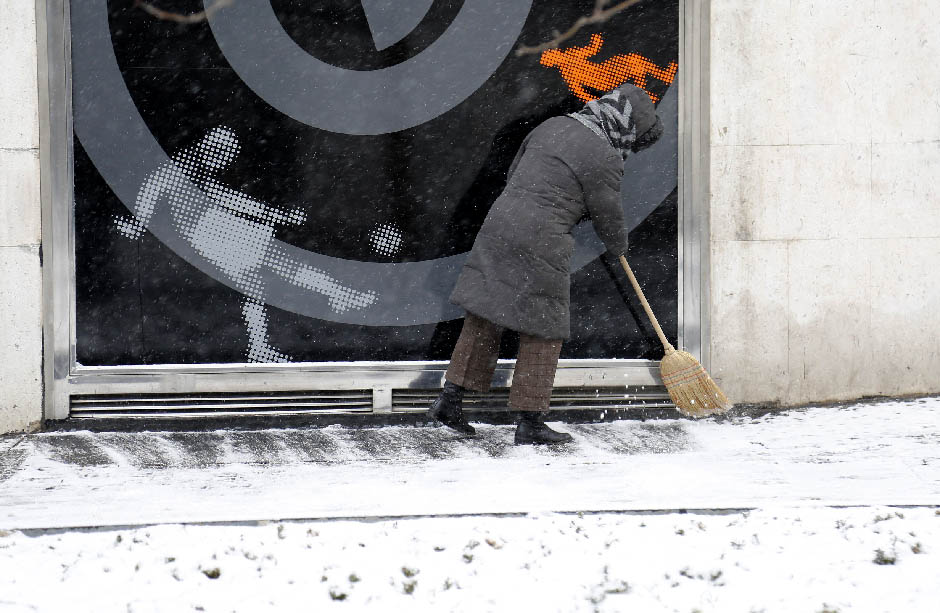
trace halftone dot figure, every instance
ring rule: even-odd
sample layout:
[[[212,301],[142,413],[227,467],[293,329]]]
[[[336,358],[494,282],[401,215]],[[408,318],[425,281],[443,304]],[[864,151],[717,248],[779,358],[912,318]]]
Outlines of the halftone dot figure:
[[[634,53],[616,55],[600,63],[591,62],[587,59],[597,54],[600,50],[604,40],[601,34],[592,34],[590,45],[583,47],[574,47],[566,49],[550,49],[543,52],[539,62],[544,66],[558,68],[563,78],[573,93],[582,101],[587,102],[598,97],[587,91],[586,87],[599,92],[609,91],[628,81],[646,91],[654,103],[658,101],[658,96],[648,90],[648,77],[652,76],[665,83],[671,84],[675,78],[678,68],[676,62],[672,62],[664,69],[642,55]]]
[[[395,255],[400,251],[403,241],[403,237],[402,232],[393,224],[389,223],[385,223],[377,226],[370,232],[369,237],[370,243],[374,252],[384,256],[390,257]]]
[[[242,311],[249,343],[247,362],[288,362],[290,357],[270,346],[263,270],[270,270],[295,285],[313,290],[323,295],[334,312],[368,307],[377,299],[374,291],[359,291],[344,285],[323,271],[294,262],[273,239],[277,225],[300,225],[307,219],[303,211],[282,209],[254,199],[219,182],[215,177],[233,162],[240,150],[237,135],[229,128],[223,126],[212,129],[194,146],[174,154],[169,162],[151,173],[138,191],[133,217],[115,216],[115,225],[118,231],[130,238],[140,237],[162,201],[169,205],[175,228],[198,253],[224,273],[243,294]]]

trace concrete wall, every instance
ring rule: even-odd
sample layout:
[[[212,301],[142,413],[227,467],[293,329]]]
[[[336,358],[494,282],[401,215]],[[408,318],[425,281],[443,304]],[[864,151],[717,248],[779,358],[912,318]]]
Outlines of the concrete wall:
[[[940,392],[940,31],[931,3],[909,0],[887,3],[864,0],[787,1],[712,0],[711,67],[711,246],[712,373],[735,401],[791,404],[878,395]]]
[[[37,64],[37,43],[34,1],[30,0],[0,0],[0,74],[4,78],[0,90],[0,433],[28,429],[41,419],[42,385],[40,227],[40,191]]]

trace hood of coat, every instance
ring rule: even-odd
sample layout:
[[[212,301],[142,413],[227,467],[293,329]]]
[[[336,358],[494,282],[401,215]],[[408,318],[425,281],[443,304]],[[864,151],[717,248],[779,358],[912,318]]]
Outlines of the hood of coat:
[[[586,103],[583,109],[570,115],[610,143],[621,155],[624,160],[630,155],[650,146],[658,140],[663,131],[663,123],[656,114],[654,105],[648,94],[642,89],[630,84],[624,84],[614,89],[597,99]]]

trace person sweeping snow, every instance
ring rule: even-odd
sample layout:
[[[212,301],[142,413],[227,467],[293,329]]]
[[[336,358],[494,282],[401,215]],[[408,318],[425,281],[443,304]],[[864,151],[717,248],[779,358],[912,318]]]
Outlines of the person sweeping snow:
[[[548,444],[569,442],[572,436],[550,429],[545,422],[562,343],[569,337],[570,263],[574,242],[571,231],[578,222],[589,218],[611,256],[618,257],[627,251],[627,233],[624,227],[620,191],[624,159],[654,143],[664,131],[648,93],[632,85],[623,85],[588,103],[579,112],[550,118],[539,125],[525,138],[508,171],[507,186],[489,210],[449,300],[467,310],[463,327],[450,361],[443,390],[429,409],[428,416],[462,433],[475,434],[461,410],[464,390],[488,391],[494,374],[501,335],[506,328],[520,333],[520,345],[509,397],[509,407],[521,414],[515,434],[515,444]]]

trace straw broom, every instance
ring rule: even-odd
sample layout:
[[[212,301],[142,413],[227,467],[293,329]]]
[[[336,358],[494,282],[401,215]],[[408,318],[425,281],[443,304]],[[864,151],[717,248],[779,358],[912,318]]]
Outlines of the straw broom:
[[[725,412],[732,407],[731,403],[694,356],[686,352],[677,350],[668,342],[639,285],[625,257],[621,254],[620,261],[665,350],[660,367],[661,375],[671,399],[682,414],[696,418]]]

